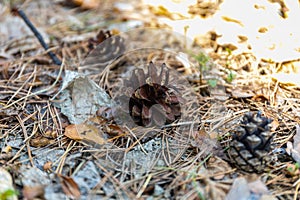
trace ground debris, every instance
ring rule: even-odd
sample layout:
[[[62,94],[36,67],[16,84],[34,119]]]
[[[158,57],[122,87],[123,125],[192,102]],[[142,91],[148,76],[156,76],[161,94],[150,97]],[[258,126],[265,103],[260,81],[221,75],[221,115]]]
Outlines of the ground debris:
[[[10,14],[10,5],[5,1],[0,6],[0,12],[4,17],[0,19],[0,166],[4,169],[13,198],[28,198],[63,199],[69,198],[94,199],[214,199],[240,199],[243,195],[253,199],[298,199],[299,175],[298,135],[300,120],[298,67],[299,63],[299,47],[297,26],[291,23],[298,18],[298,7],[282,1],[257,1],[244,3],[237,1],[173,1],[168,5],[159,1],[119,1],[105,2],[93,9],[84,9],[67,5],[62,0],[44,1],[28,1],[24,4],[20,4],[40,31],[53,51],[64,63],[60,66],[55,66],[22,21]],[[178,72],[178,77],[188,80],[188,84],[178,84],[184,88],[182,96],[187,98],[183,111],[186,116],[180,120],[162,127],[129,127],[127,123],[118,123],[112,99],[120,94],[120,79],[128,78],[132,69],[145,66],[151,61],[156,62],[160,65],[165,63],[168,68]],[[253,179],[246,173],[229,165],[223,152],[231,140],[231,133],[243,115],[250,111],[260,111],[264,116],[274,119],[271,130],[274,135],[275,150],[279,154],[267,171]],[[114,57],[103,57],[96,52],[115,51]],[[92,61],[99,60],[96,67],[87,62],[89,55],[95,55]],[[240,8],[245,8],[252,14],[241,16]],[[143,29],[146,27],[165,28],[161,29]],[[276,26],[277,20],[284,26]],[[252,20],[259,15],[261,20]],[[141,27],[129,32],[135,27]]]

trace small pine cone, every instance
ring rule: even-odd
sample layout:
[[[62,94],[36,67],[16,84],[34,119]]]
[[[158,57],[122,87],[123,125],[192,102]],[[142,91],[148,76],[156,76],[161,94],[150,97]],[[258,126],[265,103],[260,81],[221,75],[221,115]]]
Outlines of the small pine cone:
[[[266,167],[271,161],[271,156],[273,135],[270,131],[271,124],[272,120],[262,116],[260,112],[256,113],[250,113],[245,114],[240,124],[236,129],[232,135],[232,139],[230,143],[230,147],[227,152],[230,159],[230,163],[236,167],[245,171],[250,172],[255,172],[260,173],[264,171]]]
[[[181,116],[180,99],[179,95],[173,85],[169,84],[170,79],[169,75],[169,71],[164,63],[159,70],[151,61],[147,68],[147,73],[142,69],[138,69],[134,70],[129,80],[125,81],[124,85],[126,89],[128,96],[130,96],[129,103],[129,113],[131,117],[136,124],[140,126],[160,125],[168,124],[173,122]]]

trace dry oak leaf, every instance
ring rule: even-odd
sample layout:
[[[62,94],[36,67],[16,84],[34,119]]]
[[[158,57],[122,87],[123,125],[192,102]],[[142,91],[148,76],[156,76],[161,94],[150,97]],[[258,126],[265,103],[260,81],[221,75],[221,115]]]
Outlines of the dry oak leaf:
[[[100,129],[93,125],[82,123],[80,124],[72,124],[66,127],[64,135],[69,138],[74,140],[81,141],[83,140],[96,143],[99,144],[104,144],[107,142],[105,138],[104,137],[103,138],[104,134]]]

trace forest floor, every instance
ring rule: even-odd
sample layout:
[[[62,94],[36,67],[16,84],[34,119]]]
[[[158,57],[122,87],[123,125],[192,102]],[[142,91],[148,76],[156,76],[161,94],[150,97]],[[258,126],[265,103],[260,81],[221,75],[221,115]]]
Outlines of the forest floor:
[[[299,2],[290,3],[280,0],[243,2],[238,0],[186,1],[145,1],[55,0],[3,0],[0,4],[0,199],[207,199],[269,199],[299,199],[300,175],[300,138],[300,36],[297,23],[300,11]],[[269,153],[276,159],[264,166],[263,172],[247,172],[239,168],[239,164],[231,162],[226,152],[233,139],[232,135],[239,125],[242,117],[250,111],[271,119],[272,147]],[[139,112],[139,125],[132,121],[132,98],[137,98],[139,103],[148,98],[141,83],[149,83],[146,67],[152,81],[157,78],[163,86],[159,89],[172,88],[171,97],[161,104],[171,108],[170,113],[163,118],[167,123],[160,124],[161,118],[155,118],[154,111],[145,110]],[[49,47],[46,51],[21,17],[23,11]],[[151,74],[151,61],[157,66],[167,66],[168,72],[162,70],[163,77]],[[144,116],[152,116],[156,126],[146,126]],[[125,114],[114,107],[117,100],[125,104]],[[130,98],[122,98],[130,89],[136,89]],[[180,103],[180,117],[176,112],[177,99]],[[181,94],[174,99],[170,98],[175,94]]]

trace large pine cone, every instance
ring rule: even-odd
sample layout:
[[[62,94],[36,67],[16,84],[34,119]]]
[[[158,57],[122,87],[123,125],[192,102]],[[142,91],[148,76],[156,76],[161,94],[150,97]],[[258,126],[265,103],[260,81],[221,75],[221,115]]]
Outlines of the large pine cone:
[[[232,135],[232,139],[230,143],[230,147],[227,152],[230,159],[230,163],[236,167],[248,172],[256,172],[260,173],[264,171],[266,167],[271,161],[271,155],[273,135],[270,131],[271,124],[272,120],[262,116],[260,112],[256,113],[252,113],[248,112],[250,113],[245,114],[240,124],[237,128]]]
[[[137,69],[133,71],[130,79],[125,81],[124,85],[126,89],[126,94],[130,96],[129,103],[129,113],[136,125],[148,127],[154,125],[160,126],[162,125],[171,123],[180,118],[181,114],[180,101],[180,95],[177,90],[175,86],[169,83],[170,79],[169,71],[165,64],[162,64],[159,70],[152,62],[148,65],[148,69],[145,73],[145,69]]]

